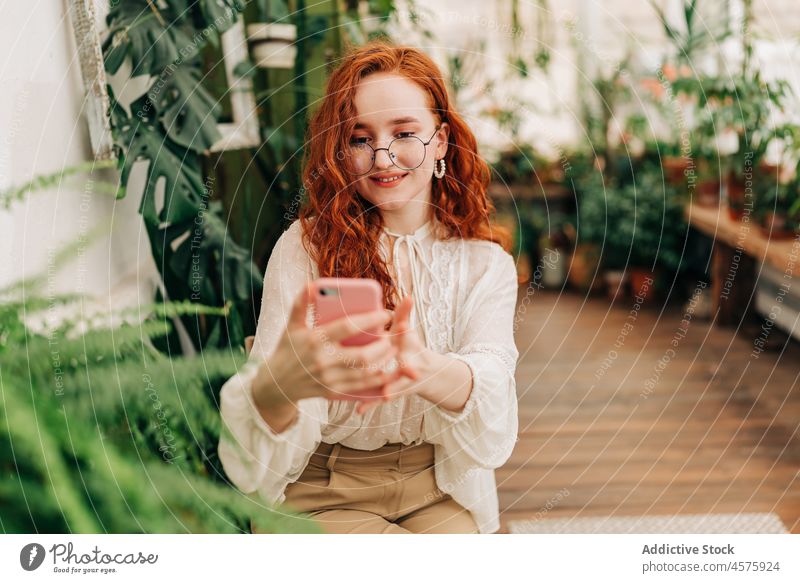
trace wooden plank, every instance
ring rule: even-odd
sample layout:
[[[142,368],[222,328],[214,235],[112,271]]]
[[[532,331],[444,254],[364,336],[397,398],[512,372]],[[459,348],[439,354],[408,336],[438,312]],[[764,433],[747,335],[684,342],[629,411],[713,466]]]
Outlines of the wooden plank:
[[[694,204],[688,204],[685,210],[685,215],[690,224],[713,239],[717,242],[722,242],[735,249],[740,248],[743,252],[759,261],[765,261],[783,272],[790,269],[793,275],[800,268],[797,243],[800,239],[800,235],[791,240],[776,240],[765,237],[753,220],[741,221],[736,221],[730,218],[725,206],[714,208],[704,207]]]
[[[507,464],[496,471],[501,510],[501,532],[506,532],[508,519],[754,512],[776,512],[790,531],[800,533],[800,397],[798,386],[800,344],[792,341],[778,352],[764,352],[753,358],[751,341],[732,329],[693,319],[654,391],[644,400],[641,395],[643,384],[653,373],[654,366],[664,354],[683,315],[683,306],[640,311],[622,347],[613,344],[630,313],[630,298],[612,305],[601,297],[585,302],[583,298],[555,292],[537,292],[515,334],[520,355],[517,372],[520,424],[519,439]],[[613,346],[618,356],[599,381],[594,373]],[[570,495],[551,502],[565,488]]]

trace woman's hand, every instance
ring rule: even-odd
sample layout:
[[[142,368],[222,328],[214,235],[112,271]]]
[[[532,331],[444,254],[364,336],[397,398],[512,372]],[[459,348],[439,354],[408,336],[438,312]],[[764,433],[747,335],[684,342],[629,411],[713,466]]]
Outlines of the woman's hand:
[[[417,330],[410,327],[410,317],[413,306],[413,297],[409,293],[396,308],[392,325],[389,331],[390,340],[397,351],[397,358],[398,366],[391,378],[382,391],[382,401],[388,401],[401,395],[417,392],[422,388],[422,376],[427,367],[430,351],[425,345]],[[361,402],[357,407],[357,412],[362,414],[382,402],[373,400]]]
[[[368,399],[379,400],[383,392],[383,386],[394,377],[383,370],[399,351],[389,339],[390,333],[384,329],[391,316],[386,309],[340,318],[322,326],[309,328],[306,323],[307,307],[311,297],[311,288],[308,284],[294,302],[285,331],[268,363],[260,366],[253,388],[253,397],[257,406],[265,409],[293,404],[301,399],[320,396],[330,399]],[[353,347],[341,345],[341,341],[356,334],[377,327],[380,331],[378,339],[366,345]]]

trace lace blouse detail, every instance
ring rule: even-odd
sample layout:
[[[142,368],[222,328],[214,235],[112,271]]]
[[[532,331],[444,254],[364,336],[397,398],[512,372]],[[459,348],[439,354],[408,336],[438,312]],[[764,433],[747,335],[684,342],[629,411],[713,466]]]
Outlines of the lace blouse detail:
[[[466,363],[472,373],[472,390],[464,408],[458,412],[447,411],[415,395],[402,396],[359,415],[354,401],[313,398],[298,401],[298,417],[292,426],[277,435],[261,417],[252,403],[252,382],[259,364],[268,360],[284,331],[292,304],[306,282],[318,278],[318,271],[303,247],[299,221],[295,221],[279,239],[268,262],[255,343],[246,366],[223,386],[220,397],[223,428],[218,453],[228,476],[243,493],[257,492],[269,503],[282,503],[285,486],[299,477],[320,441],[366,450],[375,449],[389,442],[411,443],[430,442],[435,444],[437,486],[472,512],[481,532],[494,532],[499,528],[497,495],[493,469],[506,462],[516,441],[518,422],[514,373],[519,355],[512,335],[518,288],[514,259],[498,245],[487,241],[435,238],[433,219],[409,235],[399,235],[386,229],[380,240],[383,254],[391,247],[395,264],[405,245],[415,301],[411,324],[420,330],[428,348]],[[403,274],[398,267],[396,280],[400,297],[406,296]]]
[[[432,299],[429,303],[431,326],[435,336],[434,349],[438,352],[448,352],[454,350],[453,327],[447,324],[455,319],[455,298],[448,286],[456,285],[459,281],[455,276],[458,248],[454,245],[444,244],[440,241],[435,241],[432,246],[433,254],[433,263],[432,270],[435,275],[430,284],[430,294]]]

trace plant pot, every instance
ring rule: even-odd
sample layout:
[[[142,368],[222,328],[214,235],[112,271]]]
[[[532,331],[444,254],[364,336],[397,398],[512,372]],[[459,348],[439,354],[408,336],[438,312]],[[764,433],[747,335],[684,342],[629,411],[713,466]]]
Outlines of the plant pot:
[[[747,190],[745,181],[742,177],[731,171],[727,177],[728,211],[729,216],[734,220],[741,220],[745,212]],[[750,192],[752,198],[752,188]]]
[[[293,69],[296,58],[297,50],[295,43],[297,37],[296,26],[292,24],[280,23],[256,23],[247,26],[248,38],[250,42],[255,65],[262,68],[272,68]]]
[[[698,205],[706,207],[719,207],[721,185],[720,180],[715,178],[716,179],[706,179],[698,181],[695,193],[695,201]]]
[[[791,239],[796,235],[795,231],[787,226],[787,217],[781,212],[766,211],[759,226],[762,233],[765,237],[776,240]]]
[[[686,171],[689,168],[690,162],[688,158],[681,156],[664,156],[662,159],[662,166],[665,178],[668,183],[675,185],[685,185],[687,180]]]
[[[627,294],[628,273],[623,270],[613,270],[609,269],[604,272],[604,280],[605,280],[608,297],[613,301],[619,298],[624,298]]]
[[[601,256],[599,247],[595,244],[591,243],[579,243],[575,248],[571,257],[568,279],[571,285],[582,291],[591,293],[603,291],[604,282],[599,272],[599,268]]]
[[[631,294],[637,302],[646,304],[650,302],[655,298],[657,274],[647,268],[633,267],[630,271],[630,280]]]
[[[563,287],[566,281],[567,275],[567,254],[564,249],[556,248],[558,249],[551,249],[543,254],[540,260],[541,280],[542,285],[550,289],[559,289]]]
[[[771,178],[778,180],[780,176],[781,172],[781,168],[779,166],[765,162],[766,161],[761,160],[758,164],[758,170],[760,174],[766,177]]]

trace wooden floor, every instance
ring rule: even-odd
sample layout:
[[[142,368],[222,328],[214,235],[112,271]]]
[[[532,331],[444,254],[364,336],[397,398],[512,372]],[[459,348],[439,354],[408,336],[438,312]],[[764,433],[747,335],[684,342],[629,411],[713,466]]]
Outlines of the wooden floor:
[[[791,532],[800,534],[800,343],[781,341],[779,351],[753,354],[753,336],[692,318],[684,337],[679,327],[685,311],[680,304],[661,313],[661,306],[632,311],[634,300],[587,299],[579,294],[535,291],[523,313],[519,310],[528,288],[521,287],[516,340],[521,355],[516,375],[520,409],[520,438],[509,462],[496,472],[501,508],[501,532],[507,532],[508,520],[576,517],[749,512],[775,512]]]

